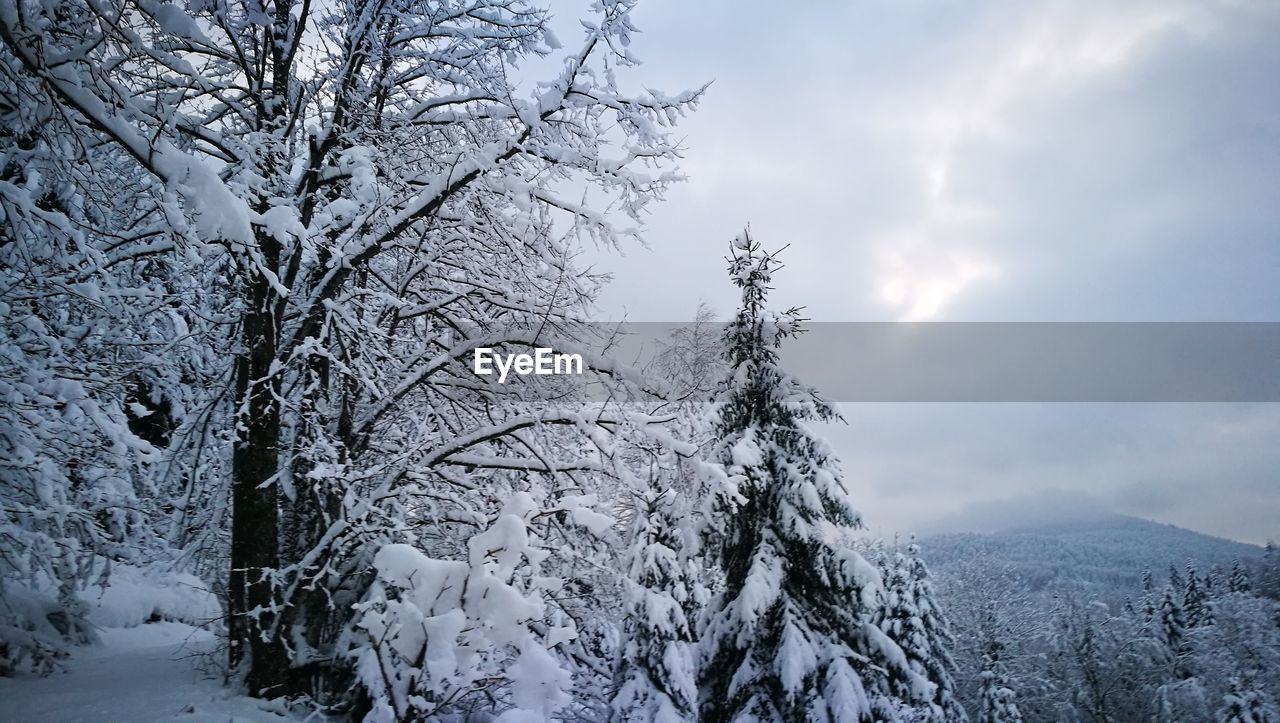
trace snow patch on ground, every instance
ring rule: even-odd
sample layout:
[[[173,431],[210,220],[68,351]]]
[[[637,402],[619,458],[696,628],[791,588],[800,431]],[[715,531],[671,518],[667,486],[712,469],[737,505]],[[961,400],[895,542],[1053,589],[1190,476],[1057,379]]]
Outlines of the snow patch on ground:
[[[168,721],[220,723],[237,722],[252,723],[290,720],[270,703],[236,695],[223,688],[221,681],[197,670],[198,656],[214,649],[217,641],[210,632],[177,622],[161,622],[126,628],[106,628],[99,631],[100,643],[75,649],[65,671],[44,678],[25,676],[0,680],[0,721],[79,723],[99,723],[103,721],[127,721],[137,723]]]

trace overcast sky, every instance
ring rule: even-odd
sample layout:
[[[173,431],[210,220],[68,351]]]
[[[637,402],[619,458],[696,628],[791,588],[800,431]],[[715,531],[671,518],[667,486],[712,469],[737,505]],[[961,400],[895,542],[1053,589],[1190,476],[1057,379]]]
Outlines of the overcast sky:
[[[728,241],[746,222],[767,246],[789,245],[775,295],[776,306],[804,305],[814,320],[1062,321],[1280,321],[1280,4],[1269,0],[1210,2],[1172,0],[968,2],[929,0],[800,3],[644,0],[633,16],[641,31],[632,48],[646,63],[633,77],[670,92],[713,80],[702,107],[681,125],[689,180],[653,209],[646,234],[650,248],[600,260],[616,277],[602,301],[602,318],[668,321],[687,320],[703,298],[725,316],[737,301],[723,271]],[[868,523],[876,531],[923,529],[986,500],[1095,506],[1252,542],[1280,536],[1280,408],[1276,405],[845,405],[849,425],[828,430]],[[566,42],[585,3],[557,1],[558,30]]]

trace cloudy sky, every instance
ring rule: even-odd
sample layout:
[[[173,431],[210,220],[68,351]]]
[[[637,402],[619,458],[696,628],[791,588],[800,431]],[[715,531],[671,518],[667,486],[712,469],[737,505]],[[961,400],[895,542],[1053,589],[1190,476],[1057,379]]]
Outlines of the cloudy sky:
[[[1181,0],[966,2],[939,0],[786,3],[720,0],[643,0],[634,17],[642,32],[632,48],[646,63],[634,77],[650,87],[675,90],[713,81],[700,110],[681,125],[689,179],[652,212],[646,235],[650,248],[600,260],[616,277],[602,302],[602,317],[670,321],[688,319],[701,299],[725,315],[736,301],[722,269],[728,241],[746,222],[769,247],[790,244],[775,295],[778,306],[801,304],[819,321],[1280,321],[1280,4],[1267,0],[1185,1]],[[848,425],[828,430],[873,530],[925,529],[982,501],[1092,505],[1251,542],[1280,536],[1280,409],[1275,405],[1070,405],[846,405]],[[561,0],[553,5],[566,41],[584,3]]]

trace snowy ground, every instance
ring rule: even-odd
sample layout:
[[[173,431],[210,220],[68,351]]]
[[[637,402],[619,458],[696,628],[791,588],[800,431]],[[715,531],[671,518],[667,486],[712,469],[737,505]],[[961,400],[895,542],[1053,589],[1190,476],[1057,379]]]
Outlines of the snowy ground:
[[[100,631],[101,644],[76,649],[64,672],[44,678],[24,677],[0,680],[0,721],[7,723],[55,721],[59,723],[146,723],[155,721],[266,722],[279,723],[287,718],[271,710],[269,703],[230,694],[218,681],[196,670],[196,654],[209,651],[215,641],[210,633],[181,623],[164,622],[127,628],[108,628]]]

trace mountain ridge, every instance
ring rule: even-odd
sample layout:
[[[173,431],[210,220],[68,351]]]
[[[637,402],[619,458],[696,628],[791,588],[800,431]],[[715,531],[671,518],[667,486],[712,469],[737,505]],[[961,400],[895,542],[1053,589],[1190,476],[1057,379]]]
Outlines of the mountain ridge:
[[[1171,565],[1181,573],[1189,562],[1202,576],[1217,566],[1227,570],[1236,558],[1250,566],[1263,555],[1263,547],[1202,533],[1173,525],[1107,512],[1088,519],[1013,524],[996,532],[942,532],[921,536],[920,543],[930,566],[937,575],[970,574],[975,564],[983,574],[1005,573],[1015,575],[1030,591],[1049,591],[1061,585],[1087,588],[1101,599],[1112,602],[1126,599],[1140,589],[1143,570],[1150,570],[1158,586],[1164,583]]]

